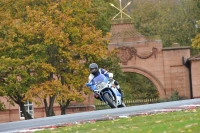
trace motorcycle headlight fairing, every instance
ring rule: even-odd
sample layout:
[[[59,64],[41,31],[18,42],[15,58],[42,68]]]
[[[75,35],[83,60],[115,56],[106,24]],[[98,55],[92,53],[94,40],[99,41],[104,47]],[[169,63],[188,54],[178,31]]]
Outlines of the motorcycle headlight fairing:
[[[108,84],[106,82],[102,82],[96,86],[97,90],[100,90],[106,86]]]

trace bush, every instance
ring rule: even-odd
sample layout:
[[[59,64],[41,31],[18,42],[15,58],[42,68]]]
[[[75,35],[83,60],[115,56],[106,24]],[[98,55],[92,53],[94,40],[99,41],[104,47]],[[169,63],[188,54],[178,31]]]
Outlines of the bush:
[[[164,99],[160,99],[159,102],[163,102],[174,101],[183,100],[188,98],[181,96],[179,96],[179,92],[175,90],[176,91],[173,91],[171,95],[168,97]]]

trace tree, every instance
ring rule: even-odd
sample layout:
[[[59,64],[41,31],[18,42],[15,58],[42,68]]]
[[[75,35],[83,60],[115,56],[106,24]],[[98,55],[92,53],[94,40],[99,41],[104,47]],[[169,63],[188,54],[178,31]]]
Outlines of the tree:
[[[147,78],[139,74],[134,73],[130,73],[126,72],[127,73],[123,73],[125,74],[125,79],[124,77],[122,84],[120,85],[124,87],[123,88],[125,95],[126,99],[141,99],[154,98],[158,98],[159,96],[158,92],[154,84]]]
[[[5,109],[5,105],[1,100],[0,103],[0,111],[4,111],[6,108]],[[0,89],[0,97],[3,97],[4,96],[4,92]]]
[[[148,36],[153,35],[160,35],[161,39],[163,43],[163,47],[169,47],[175,42],[179,43],[182,46],[187,46],[191,44],[191,38],[192,38],[197,34],[196,21],[200,19],[200,14],[196,1],[192,0],[184,0],[180,1],[170,0],[163,1],[159,0],[154,0],[150,1],[134,1],[132,13],[132,16],[134,20],[134,24],[137,30],[143,34]]]
[[[200,33],[198,33],[195,38],[192,39],[192,47],[195,49],[197,49],[199,55],[200,53]],[[199,20],[198,25],[200,25],[200,21]]]
[[[117,10],[111,7],[110,4],[111,3],[115,4],[116,6],[116,0],[93,0],[91,7],[92,8],[88,11],[90,12],[94,14],[95,14],[95,16],[94,25],[97,29],[102,31],[103,35],[106,35],[109,31],[110,33],[110,21],[115,14],[117,14]]]
[[[65,110],[71,101],[83,100],[82,93],[89,93],[89,89],[84,86],[87,81],[89,63],[94,62],[99,62],[108,58],[114,56],[115,52],[109,52],[107,48],[107,40],[104,39],[109,37],[105,34],[104,37],[101,30],[97,30],[94,25],[95,21],[95,15],[91,10],[92,0],[85,1],[79,0],[61,0],[57,1],[53,0],[42,1],[38,0],[25,0],[21,1],[4,1],[1,5],[1,12],[0,16],[2,20],[0,31],[1,38],[0,43],[1,47],[0,51],[1,58],[0,63],[3,64],[0,68],[3,79],[0,86],[5,93],[10,102],[14,102],[19,105],[23,113],[26,114],[24,106],[25,99],[38,103],[35,98],[37,97],[42,98],[45,106],[46,116],[54,116],[53,105],[56,100],[60,105],[61,113],[65,115]],[[25,115],[25,120],[29,117]],[[85,81],[82,77],[86,77]]]
[[[197,35],[193,38],[191,39],[192,43],[191,45],[193,49],[195,49],[197,52],[196,53],[200,54],[200,27],[199,29],[200,25],[200,19],[197,19],[197,23],[198,23],[196,26],[197,31],[198,29]],[[200,7],[200,0],[193,0],[198,4],[196,4],[199,11]]]

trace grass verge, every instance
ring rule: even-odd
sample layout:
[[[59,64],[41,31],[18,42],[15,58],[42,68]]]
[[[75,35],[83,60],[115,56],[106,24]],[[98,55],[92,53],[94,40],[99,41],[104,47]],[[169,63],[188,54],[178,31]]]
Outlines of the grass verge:
[[[98,121],[89,123],[77,124],[72,126],[68,126],[60,128],[44,130],[33,132],[36,133],[106,133],[104,132],[111,133],[179,133],[183,132],[188,133],[200,133],[200,108],[195,109],[179,111],[176,112],[160,113],[148,115],[142,115],[125,118],[116,119],[105,121]]]

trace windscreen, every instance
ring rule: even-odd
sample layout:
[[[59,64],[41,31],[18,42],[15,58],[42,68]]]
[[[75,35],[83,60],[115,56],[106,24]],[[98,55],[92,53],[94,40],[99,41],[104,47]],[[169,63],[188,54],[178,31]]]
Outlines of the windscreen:
[[[92,84],[98,84],[102,82],[108,82],[108,80],[103,74],[99,74],[99,75],[95,77],[92,81]]]

